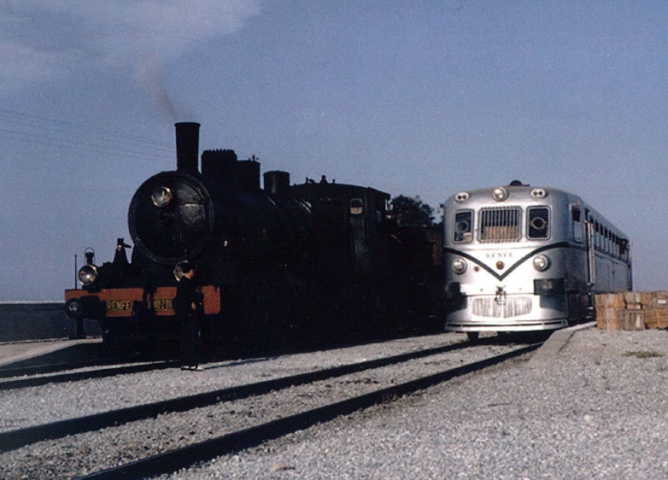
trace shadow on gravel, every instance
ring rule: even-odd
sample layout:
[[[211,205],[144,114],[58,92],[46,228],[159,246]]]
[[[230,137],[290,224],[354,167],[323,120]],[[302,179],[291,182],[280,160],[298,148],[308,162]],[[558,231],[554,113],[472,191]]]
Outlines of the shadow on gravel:
[[[538,332],[499,332],[493,336],[487,336],[474,340],[469,340],[469,342],[472,346],[479,345],[483,345],[487,346],[494,345],[513,346],[511,345],[524,346],[545,342],[555,331],[540,331]]]
[[[499,332],[495,338],[497,339],[497,343],[502,344],[532,344],[544,342],[551,336],[554,331],[538,331],[536,332],[519,332],[513,333],[503,332]]]
[[[443,334],[443,322],[435,317],[388,319],[387,324],[380,321],[370,326],[365,325],[365,320],[361,319],[351,322],[359,324],[360,328],[348,328],[333,332],[315,332],[292,336],[264,338],[248,333],[236,341],[210,342],[203,347],[203,362],[211,362],[233,360],[240,363],[265,361],[283,355],[349,347],[404,338]],[[49,373],[62,372],[76,368],[102,366],[112,364],[120,365],[145,362],[178,360],[179,356],[179,346],[177,341],[124,341],[112,346],[97,344],[74,345],[57,351],[14,363],[0,368],[0,377],[3,371],[26,369],[37,370],[33,373]]]
[[[173,360],[178,354],[178,349],[176,345],[155,344],[129,344],[111,353],[109,348],[100,343],[93,344],[74,345],[63,349],[0,367],[0,374],[5,371],[24,369],[29,370],[37,370],[33,373],[56,373],[83,367],[93,367],[114,364],[120,365],[134,363]]]
[[[388,320],[387,324],[378,323],[368,326],[361,320],[345,323],[361,325],[357,328],[348,328],[333,332],[320,332],[309,335],[297,335],[288,339],[284,338],[264,340],[251,338],[243,340],[239,344],[208,348],[206,354],[207,361],[216,361],[259,357],[270,358],[285,355],[351,347],[412,337],[436,335],[445,333],[443,328],[444,322],[434,317],[428,318],[424,317],[411,321],[411,317]]]

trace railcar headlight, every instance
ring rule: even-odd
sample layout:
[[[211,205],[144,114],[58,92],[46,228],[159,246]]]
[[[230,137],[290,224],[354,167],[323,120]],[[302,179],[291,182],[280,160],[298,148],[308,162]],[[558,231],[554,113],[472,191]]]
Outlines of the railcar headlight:
[[[540,271],[544,271],[548,269],[550,267],[551,263],[550,258],[544,255],[537,255],[533,260],[533,265],[536,270]]]
[[[152,201],[155,206],[159,208],[163,208],[167,206],[171,201],[173,197],[171,190],[168,187],[162,186],[155,189],[151,197]]]
[[[546,197],[547,193],[544,189],[540,188],[536,188],[531,191],[531,196],[534,198],[538,199],[542,199]]]
[[[455,195],[455,201],[458,203],[462,203],[470,199],[470,194],[467,192],[460,192]]]
[[[79,269],[78,274],[78,278],[82,285],[86,286],[94,283],[98,276],[99,272],[96,266],[91,264],[86,264]]]
[[[467,261],[462,258],[455,258],[452,263],[452,267],[453,271],[457,274],[461,274],[465,272],[467,268]]]
[[[493,189],[492,195],[494,200],[498,202],[505,201],[508,197],[508,192],[505,188],[501,187],[500,187]]]

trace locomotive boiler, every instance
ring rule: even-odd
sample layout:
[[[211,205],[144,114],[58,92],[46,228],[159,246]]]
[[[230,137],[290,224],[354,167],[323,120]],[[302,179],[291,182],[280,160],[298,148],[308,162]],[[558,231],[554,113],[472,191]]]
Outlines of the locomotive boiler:
[[[398,229],[388,210],[390,195],[372,188],[328,182],[325,178],[291,186],[288,172],[274,171],[264,173],[264,189],[260,185],[260,164],[256,159],[238,160],[233,150],[204,150],[199,167],[199,123],[177,123],[176,128],[177,170],[158,173],[144,182],[131,200],[127,220],[134,247],[128,261],[124,239],[118,239],[114,261],[97,266],[91,254],[78,273],[82,288],[65,291],[66,313],[72,318],[98,320],[107,342],[125,338],[174,338],[179,336],[172,304],[182,261],[195,262],[204,302],[207,338],[234,341],[247,337],[269,339],[345,329],[355,322],[358,326],[381,319],[388,312],[414,311],[424,305],[425,280],[430,275],[432,246],[424,237]]]

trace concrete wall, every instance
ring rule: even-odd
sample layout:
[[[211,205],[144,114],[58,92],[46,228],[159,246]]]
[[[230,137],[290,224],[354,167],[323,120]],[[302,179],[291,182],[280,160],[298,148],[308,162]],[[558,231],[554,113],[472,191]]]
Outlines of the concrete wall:
[[[36,340],[58,338],[73,338],[75,334],[75,322],[65,315],[63,302],[36,302],[0,302],[0,342],[8,342],[28,340]],[[96,321],[86,321],[84,327],[87,335],[102,335]]]

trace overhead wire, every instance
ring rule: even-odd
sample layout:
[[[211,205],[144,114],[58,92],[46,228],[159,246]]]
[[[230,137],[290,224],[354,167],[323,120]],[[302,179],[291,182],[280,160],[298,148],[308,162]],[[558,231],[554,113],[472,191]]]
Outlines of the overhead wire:
[[[8,128],[0,128],[0,138],[41,145],[71,149],[85,149],[87,152],[155,162],[161,162],[174,156],[174,147],[169,147],[167,143],[148,138],[95,127],[72,121],[59,120],[0,108],[0,124],[6,127],[8,123],[12,126]],[[20,128],[11,128],[11,127],[26,127],[31,131],[24,131]],[[99,135],[90,135],[91,132]]]
[[[0,128],[0,138],[28,143],[35,145],[41,145],[49,147],[79,151],[84,148],[86,153],[115,156],[121,158],[125,158],[143,161],[156,162],[162,163],[172,157],[168,155],[150,155],[145,152],[134,151],[130,151],[116,147],[108,148],[91,144],[71,143],[50,137],[18,132],[7,131]]]
[[[70,127],[80,127],[92,131],[102,133],[106,135],[146,144],[171,151],[173,147],[168,143],[157,140],[122,132],[96,127],[92,127],[88,124],[67,120],[56,119],[44,117],[38,115],[19,112],[3,108],[0,108],[0,117],[3,114],[30,118],[52,123],[66,125]],[[54,128],[58,127],[50,127]]]
[[[18,126],[18,125],[60,134],[76,134],[81,137],[81,131],[66,130],[58,127],[41,125],[21,120],[11,119],[3,119],[0,115],[0,123],[9,123],[13,126]],[[157,150],[165,152],[172,152],[174,148],[170,148],[161,146],[155,146],[148,143],[139,143],[135,140],[128,142],[124,139],[122,143],[124,145],[140,149],[150,149],[154,151]],[[118,145],[118,142],[114,139],[111,140],[105,139],[105,141],[110,141],[117,142],[114,144]],[[95,137],[96,139],[101,137]]]
[[[80,149],[84,148],[88,152],[110,155],[115,155],[142,160],[157,161],[161,161],[170,157],[167,155],[152,154],[135,150],[130,150],[116,146],[108,148],[104,145],[97,145],[93,143],[74,141],[65,138],[61,138],[45,135],[17,131],[0,128],[0,134],[2,138],[43,145],[53,147],[62,147],[72,149]]]

